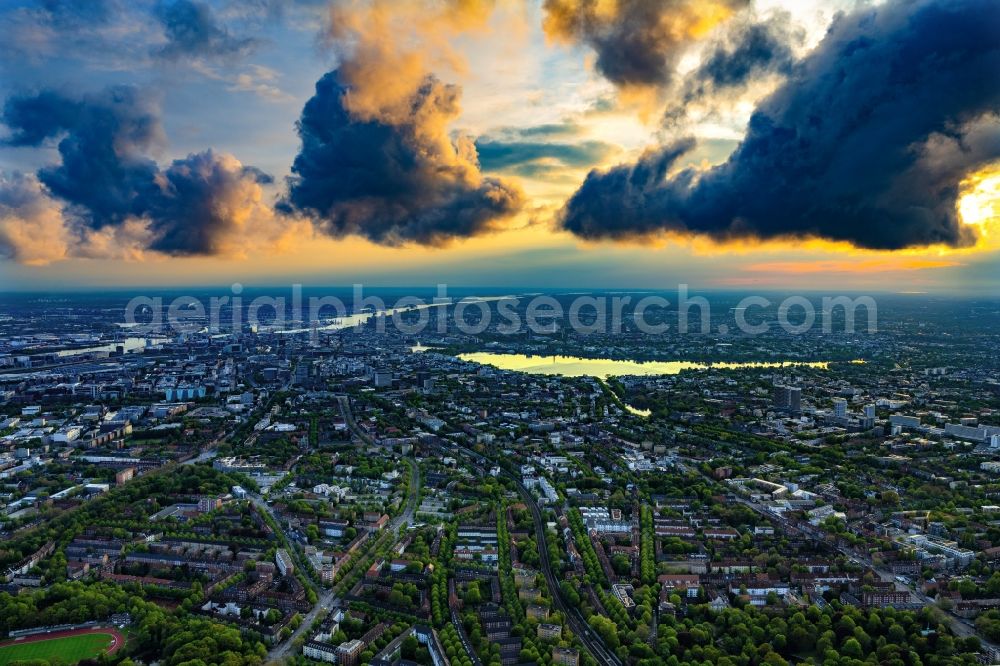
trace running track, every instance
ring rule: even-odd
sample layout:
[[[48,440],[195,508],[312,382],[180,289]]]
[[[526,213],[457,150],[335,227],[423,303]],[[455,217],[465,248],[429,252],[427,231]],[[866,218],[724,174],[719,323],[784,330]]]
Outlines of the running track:
[[[110,634],[113,640],[112,644],[107,649],[107,654],[113,654],[125,644],[125,637],[116,629],[112,627],[90,627],[92,628],[66,630],[47,633],[42,633],[23,637],[1,643],[0,648],[12,645],[17,645],[54,639],[75,636],[90,634]]]

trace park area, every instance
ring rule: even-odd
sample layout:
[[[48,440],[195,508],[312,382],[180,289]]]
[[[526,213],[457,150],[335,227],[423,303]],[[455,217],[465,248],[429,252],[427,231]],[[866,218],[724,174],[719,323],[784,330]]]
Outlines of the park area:
[[[94,658],[105,652],[112,653],[118,650],[124,643],[124,638],[117,630],[109,628],[91,628],[93,629],[74,630],[29,636],[0,644],[0,666],[7,666],[15,662],[30,660],[57,661],[64,664],[73,664],[84,659]]]

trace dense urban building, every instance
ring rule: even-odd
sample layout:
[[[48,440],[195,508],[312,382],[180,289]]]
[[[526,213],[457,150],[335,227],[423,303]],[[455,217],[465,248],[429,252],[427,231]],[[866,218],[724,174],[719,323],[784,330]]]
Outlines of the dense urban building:
[[[602,337],[563,329],[550,335],[463,332],[450,320],[415,335],[373,316],[301,330],[285,327],[151,334],[135,345],[107,327],[91,297],[80,296],[75,322],[93,330],[84,344],[28,297],[15,306],[22,325],[2,332],[12,361],[0,372],[2,429],[4,604],[32,598],[39,611],[5,616],[8,633],[56,623],[44,609],[66,586],[112,600],[73,617],[106,624],[105,609],[128,614],[125,630],[139,631],[169,603],[179,632],[230,630],[259,661],[304,660],[344,664],[445,663],[644,664],[735,659],[781,663],[802,654],[874,655],[902,648],[942,664],[994,659],[1000,634],[998,497],[1000,397],[995,326],[963,320],[958,306],[915,330],[905,302],[887,314],[878,333],[796,336]],[[735,628],[751,623],[764,631],[751,654]],[[167,396],[160,388],[198,382],[205,395]],[[969,342],[939,349],[930,342],[946,332]],[[544,371],[504,369],[534,355]],[[139,660],[164,648],[148,643],[127,650]],[[594,372],[559,372],[566,356],[579,368],[594,362]],[[683,369],[655,366],[656,359],[692,359]],[[858,628],[845,635],[819,628],[849,622]]]

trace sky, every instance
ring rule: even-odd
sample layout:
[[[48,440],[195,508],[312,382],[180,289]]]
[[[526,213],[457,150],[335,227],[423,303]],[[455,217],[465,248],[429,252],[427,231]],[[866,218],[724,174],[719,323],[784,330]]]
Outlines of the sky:
[[[194,284],[342,284],[584,288],[796,289],[995,293],[1000,277],[1000,7],[994,0],[506,0],[91,0],[11,1],[0,6],[0,290]]]

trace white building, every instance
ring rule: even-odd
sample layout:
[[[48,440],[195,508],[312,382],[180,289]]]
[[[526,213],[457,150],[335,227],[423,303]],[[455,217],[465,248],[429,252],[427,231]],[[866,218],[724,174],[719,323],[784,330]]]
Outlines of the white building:
[[[294,565],[291,557],[285,549],[280,549],[276,551],[275,558],[275,562],[280,572],[283,576],[288,575],[294,572]]]
[[[539,480],[539,487],[545,500],[550,503],[554,503],[558,502],[559,497],[557,492],[548,480],[542,476]]]
[[[978,426],[970,426],[959,424],[947,423],[944,429],[945,433],[962,439],[979,442],[985,441],[987,433],[985,428]]]
[[[587,527],[600,533],[627,533],[631,531],[631,523],[623,519],[620,510],[615,510],[611,513],[607,508],[601,507],[580,507],[581,515]]]
[[[52,437],[52,441],[56,443],[68,444],[77,440],[82,433],[82,428],[79,426],[72,425],[74,426],[68,426],[55,433]]]
[[[843,399],[839,398],[834,400],[834,416],[839,419],[847,419],[847,401]]]
[[[337,663],[337,649],[334,645],[327,643],[315,641],[307,641],[303,647],[303,655],[314,660],[329,663]]]
[[[890,418],[890,424],[894,426],[899,426],[903,428],[918,428],[921,423],[920,418],[915,416],[899,415],[892,415]]]
[[[930,535],[918,534],[908,536],[909,541],[920,550],[943,555],[955,565],[961,567],[968,566],[975,557],[975,552],[961,547],[955,542]]]

